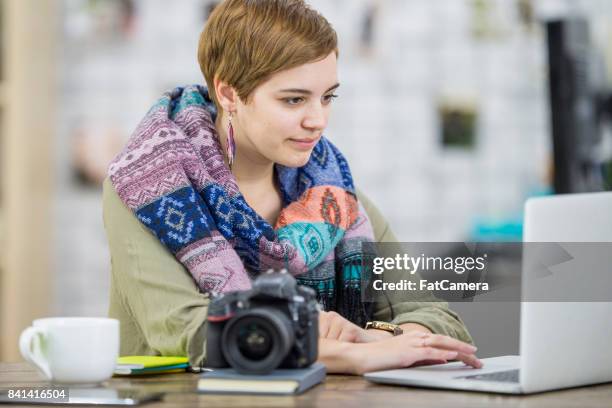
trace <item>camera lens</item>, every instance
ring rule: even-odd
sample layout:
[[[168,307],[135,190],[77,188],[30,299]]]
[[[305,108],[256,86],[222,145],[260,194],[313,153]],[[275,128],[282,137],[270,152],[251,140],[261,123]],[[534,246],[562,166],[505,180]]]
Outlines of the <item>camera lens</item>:
[[[228,323],[223,332],[221,346],[228,363],[239,372],[251,374],[263,374],[271,372],[279,366],[287,355],[295,340],[291,323],[285,314],[278,310],[270,308],[254,308],[237,315]]]
[[[239,332],[237,336],[238,348],[243,356],[251,360],[263,360],[269,353],[272,348],[273,340],[271,333],[265,326],[256,321],[252,321],[249,323],[241,326],[238,330]]]

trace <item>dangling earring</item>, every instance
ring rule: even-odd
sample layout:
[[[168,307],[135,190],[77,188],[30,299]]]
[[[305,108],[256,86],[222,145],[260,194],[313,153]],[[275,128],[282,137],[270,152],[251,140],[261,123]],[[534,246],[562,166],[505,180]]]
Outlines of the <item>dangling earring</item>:
[[[229,168],[231,169],[235,158],[236,150],[233,127],[232,124],[232,112],[229,112],[229,121],[228,132],[226,152],[228,159]]]

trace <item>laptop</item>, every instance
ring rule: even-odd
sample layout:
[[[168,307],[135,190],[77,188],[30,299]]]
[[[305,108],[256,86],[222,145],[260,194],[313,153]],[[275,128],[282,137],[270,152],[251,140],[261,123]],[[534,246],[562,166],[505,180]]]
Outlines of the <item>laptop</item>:
[[[378,383],[511,394],[526,394],[612,381],[612,302],[602,301],[593,302],[583,301],[562,302],[564,293],[558,293],[557,301],[534,301],[521,303],[520,356],[505,356],[482,359],[483,366],[480,370],[469,367],[460,362],[411,368],[380,371],[365,374],[365,379]],[[525,205],[524,242],[612,242],[612,192],[562,195],[529,199]],[[551,285],[552,289],[542,286],[543,279],[530,279],[528,268],[523,267],[522,294],[535,290],[568,290],[558,285]],[[585,270],[571,271],[574,278],[589,279],[590,268],[580,268]]]

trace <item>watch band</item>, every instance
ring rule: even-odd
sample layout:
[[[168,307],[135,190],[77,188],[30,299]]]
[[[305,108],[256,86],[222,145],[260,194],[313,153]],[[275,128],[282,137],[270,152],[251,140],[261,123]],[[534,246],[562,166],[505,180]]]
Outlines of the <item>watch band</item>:
[[[375,329],[387,331],[393,334],[393,336],[397,336],[403,334],[403,329],[398,325],[390,323],[379,321],[371,321],[366,323],[365,329]]]

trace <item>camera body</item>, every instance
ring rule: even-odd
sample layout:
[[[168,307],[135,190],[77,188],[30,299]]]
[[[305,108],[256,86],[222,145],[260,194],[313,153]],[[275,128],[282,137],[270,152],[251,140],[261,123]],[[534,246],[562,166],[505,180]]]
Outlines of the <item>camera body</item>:
[[[232,367],[239,372],[247,374],[266,374],[277,368],[303,368],[316,361],[318,354],[318,306],[314,290],[297,284],[296,280],[288,273],[283,271],[266,273],[256,278],[251,290],[232,292],[213,296],[208,311],[208,324],[206,348],[207,367],[215,368]]]

